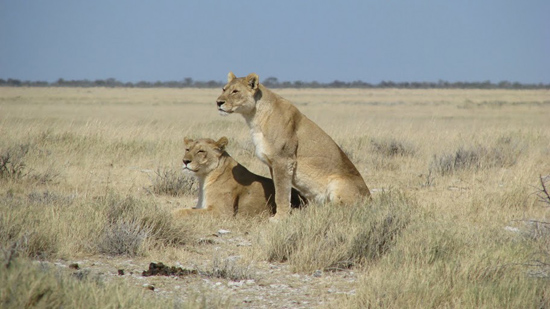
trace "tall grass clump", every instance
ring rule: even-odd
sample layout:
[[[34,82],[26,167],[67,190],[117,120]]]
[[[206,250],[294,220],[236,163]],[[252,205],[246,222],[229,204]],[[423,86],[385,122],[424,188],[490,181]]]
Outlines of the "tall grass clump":
[[[155,174],[156,177],[152,178],[152,192],[156,194],[175,196],[177,197],[185,195],[195,195],[198,191],[198,187],[194,177],[186,175],[180,171],[176,171],[166,168],[158,168]]]
[[[97,247],[100,253],[111,255],[122,255],[133,256],[142,254],[145,249],[152,247],[182,245],[189,242],[191,238],[189,231],[190,227],[185,224],[185,221],[177,221],[165,210],[161,209],[152,203],[131,196],[123,197],[115,193],[111,193],[98,201],[100,210],[102,207],[105,218],[102,236],[98,239]]]
[[[143,241],[149,236],[150,230],[135,221],[118,220],[105,226],[103,233],[98,243],[98,249],[100,253],[113,256],[120,255],[135,256],[141,253]]]
[[[376,139],[374,138],[370,140],[370,147],[372,151],[379,154],[387,157],[408,156],[413,156],[416,152],[415,148],[411,143],[404,141],[399,140],[395,138],[380,138]]]
[[[56,226],[51,224],[55,219],[55,213],[51,211],[51,205],[44,205],[44,201],[33,201],[34,197],[28,198],[18,198],[8,193],[0,198],[0,249],[14,251],[18,255],[25,257],[40,259],[44,259],[52,257],[59,251],[59,243],[60,233]]]
[[[453,308],[457,307],[472,308],[546,308],[550,303],[550,296],[547,292],[548,282],[532,276],[527,262],[534,243],[524,241],[521,234],[508,231],[502,225],[489,222],[478,224],[456,220],[452,223],[437,213],[425,212],[408,226],[391,252],[382,257],[376,267],[363,274],[358,282],[355,295],[347,299],[344,304],[339,303],[337,307],[356,308]]]
[[[30,144],[19,144],[21,145],[11,146],[4,150],[0,154],[0,179],[9,179],[14,180],[21,179],[25,174],[26,164],[24,161],[25,156],[27,155],[30,149]]]
[[[231,258],[222,259],[216,255],[211,262],[211,267],[200,272],[209,277],[218,278],[222,278],[234,281],[238,281],[247,279],[251,279],[254,277],[254,273],[249,266],[242,265],[238,264],[236,260]]]
[[[498,138],[490,145],[461,146],[452,152],[440,155],[435,155],[430,163],[429,170],[437,173],[442,176],[454,174],[459,171],[468,170],[478,170],[492,168],[496,167],[499,168],[509,167],[515,165],[519,157],[525,150],[526,146],[517,138],[507,136]]]
[[[534,242],[536,248],[532,256],[529,261],[530,271],[531,275],[548,280],[550,277],[550,222],[546,219],[531,219],[529,220],[523,220],[524,224],[522,231],[522,235],[524,236],[526,241]],[[539,176],[540,186],[536,191],[537,201],[544,207],[550,207],[550,176]]]
[[[278,223],[262,233],[258,240],[260,244],[258,247],[268,261],[288,262],[295,271],[309,272],[316,270],[335,270],[347,268],[378,260],[382,256],[391,250],[396,240],[411,220],[411,212],[416,203],[408,197],[398,192],[391,192],[378,195],[372,202],[365,202],[352,206],[343,207],[329,204],[321,205],[312,205],[305,209],[295,212],[287,219]]]
[[[195,233],[191,233],[192,227],[186,220],[176,220],[169,211],[157,206],[150,200],[129,196],[122,196],[111,192],[99,198],[83,199],[72,195],[68,196],[51,191],[38,192],[34,191],[26,196],[18,196],[9,191],[0,197],[0,249],[13,250],[20,256],[36,259],[49,259],[78,254],[103,254],[115,256],[120,255],[133,256],[145,254],[152,248],[160,249],[170,246],[180,246],[193,241]]]
[[[29,180],[33,184],[48,184],[53,182],[62,174],[54,168],[50,162],[45,169],[41,166],[42,171],[38,172],[29,165],[28,162],[32,158],[37,158],[36,153],[42,153],[45,151],[37,150],[34,144],[28,143],[23,143],[10,146],[0,152],[0,181],[4,180],[17,181]]]
[[[398,168],[398,163],[395,159],[415,156],[417,149],[411,142],[392,137],[384,137],[370,138],[366,136],[361,136],[359,137],[352,137],[344,140],[340,146],[354,163],[360,163],[370,161],[368,165],[376,169],[391,169],[393,170]]]

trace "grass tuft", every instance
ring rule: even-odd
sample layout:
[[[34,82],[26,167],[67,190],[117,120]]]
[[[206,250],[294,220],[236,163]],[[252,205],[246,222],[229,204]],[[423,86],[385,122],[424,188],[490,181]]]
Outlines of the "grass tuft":
[[[29,200],[13,197],[8,194],[0,199],[0,209],[2,214],[0,217],[0,249],[13,251],[20,256],[33,258],[44,259],[54,256],[59,249],[58,240],[59,235],[55,228],[47,224],[49,216],[43,216],[39,209],[43,206],[35,203],[29,203]]]
[[[251,279],[254,277],[253,272],[250,267],[245,266],[238,264],[235,258],[227,258],[223,260],[216,256],[212,259],[211,268],[201,273],[209,277],[220,278],[236,281]]]
[[[415,203],[401,193],[389,192],[378,195],[372,202],[358,204],[353,206],[343,207],[328,204],[324,205],[314,205],[296,213],[264,232],[259,240],[261,249],[268,261],[289,262],[294,270],[308,272],[316,270],[336,270],[350,267],[377,260],[391,249],[396,239],[407,225],[411,218],[411,208]]]
[[[167,211],[145,201],[131,196],[123,197],[112,192],[105,197],[100,198],[100,203],[104,203],[105,218],[106,220],[102,238],[100,238],[97,246],[99,251],[104,254],[113,255],[123,255],[134,256],[140,254],[146,239],[148,245],[153,247],[164,246],[177,246],[192,242],[191,238],[193,234],[188,231],[192,228],[183,220],[178,221]]]
[[[493,145],[486,146],[484,145],[479,145],[467,147],[463,146],[459,147],[453,152],[441,155],[435,155],[430,163],[430,170],[434,171],[442,176],[454,174],[459,171],[468,170],[473,170],[473,171],[497,167],[502,168],[513,166],[517,162],[517,158],[524,152],[525,147],[518,138],[506,137],[501,137],[496,139]]]
[[[407,142],[398,140],[395,138],[376,139],[372,138],[370,143],[372,151],[387,157],[408,156],[413,156],[416,152],[415,148],[411,144]]]
[[[17,180],[22,178],[25,174],[26,165],[24,161],[25,156],[27,155],[30,149],[30,144],[21,144],[19,145],[10,147],[3,151],[0,155],[0,179],[6,179]]]
[[[164,169],[158,168],[155,173],[156,177],[152,181],[153,183],[152,188],[152,192],[156,194],[160,194],[174,196],[178,197],[185,195],[196,195],[198,191],[197,183],[194,177],[187,176],[180,171],[176,171],[168,169]]]
[[[121,220],[108,224],[105,228],[103,234],[98,243],[98,249],[100,253],[115,256],[119,255],[132,256],[136,256],[141,253],[142,245],[144,241],[149,235],[150,231],[137,222]]]

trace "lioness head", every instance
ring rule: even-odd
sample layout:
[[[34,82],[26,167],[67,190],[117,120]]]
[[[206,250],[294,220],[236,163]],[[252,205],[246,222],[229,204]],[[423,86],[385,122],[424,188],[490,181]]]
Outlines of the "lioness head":
[[[259,78],[257,74],[252,73],[247,76],[242,78],[237,78],[231,71],[228,75],[228,83],[222,88],[222,93],[218,98],[216,102],[217,104],[218,110],[221,115],[225,115],[236,112],[236,113],[247,114],[255,109],[256,96],[259,86]]]
[[[189,138],[184,138],[185,152],[183,159],[183,171],[189,171],[198,176],[206,175],[216,168],[218,166],[219,160],[225,151],[225,147],[229,141],[226,137],[222,137],[217,141],[207,138],[194,140]]]

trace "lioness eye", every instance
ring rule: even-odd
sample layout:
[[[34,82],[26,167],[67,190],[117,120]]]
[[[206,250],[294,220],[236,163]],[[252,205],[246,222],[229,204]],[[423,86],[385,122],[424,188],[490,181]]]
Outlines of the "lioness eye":
[[[188,152],[189,152],[189,148],[186,148],[185,151]]]
[[[205,153],[205,151],[203,150],[199,150],[198,153]]]
[[[240,92],[237,90],[233,90],[232,93],[234,94]]]

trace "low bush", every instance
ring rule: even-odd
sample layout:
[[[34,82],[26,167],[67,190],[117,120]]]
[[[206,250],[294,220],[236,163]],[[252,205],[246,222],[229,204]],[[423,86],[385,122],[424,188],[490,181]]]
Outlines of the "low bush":
[[[30,149],[30,144],[22,144],[20,145],[13,146],[6,149],[0,153],[0,179],[19,179],[26,175],[25,173],[26,165],[24,161],[25,156],[27,155]]]
[[[373,201],[345,207],[328,204],[322,205],[312,205],[305,209],[295,212],[287,219],[273,226],[262,233],[258,240],[260,249],[268,261],[284,262],[288,261],[295,271],[336,270],[353,266],[376,260],[390,250],[398,237],[411,219],[411,209],[416,204],[401,193],[390,192],[378,195]]]
[[[524,151],[525,147],[519,139],[508,137],[500,137],[491,145],[479,145],[467,147],[463,146],[457,148],[455,151],[440,155],[435,155],[430,163],[430,170],[435,172],[442,176],[449,175],[462,170],[478,170],[499,167],[509,167],[515,165],[518,158]]]
[[[152,192],[156,194],[160,194],[173,196],[192,195],[196,195],[198,191],[197,184],[194,177],[183,174],[181,171],[176,171],[169,169],[163,169],[159,168],[155,173],[156,177],[152,179]]]
[[[394,138],[388,138],[382,139],[380,138],[376,139],[372,138],[370,143],[372,151],[387,157],[402,156],[411,156],[415,154],[415,149],[410,143],[403,141],[398,140]]]

